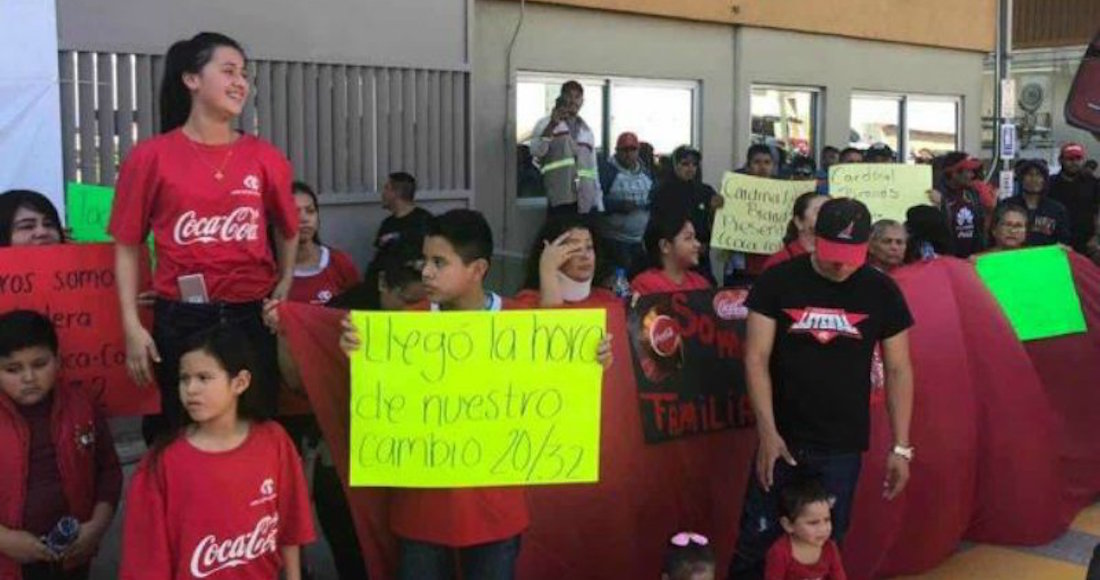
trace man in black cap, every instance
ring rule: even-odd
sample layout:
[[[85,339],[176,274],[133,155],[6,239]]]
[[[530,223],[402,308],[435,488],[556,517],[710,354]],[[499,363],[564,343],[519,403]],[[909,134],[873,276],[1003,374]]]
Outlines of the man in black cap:
[[[651,214],[688,215],[696,232],[696,237],[702,245],[699,266],[699,272],[714,284],[714,278],[710,265],[709,246],[715,211],[722,206],[724,200],[713,187],[704,183],[700,177],[701,152],[687,144],[674,149],[672,156],[673,170],[657,187],[651,198]]]
[[[914,451],[909,439],[913,389],[907,330],[913,322],[903,295],[889,276],[865,264],[871,227],[870,213],[864,204],[844,197],[826,201],[817,216],[814,252],[768,269],[757,281],[745,303],[750,310],[744,354],[747,384],[757,423],[759,446],[742,513],[737,552],[730,569],[731,578],[761,578],[766,550],[782,532],[778,522],[777,497],[788,481],[806,475],[817,477],[836,500],[832,510],[833,539],[840,541],[846,533],[861,465],[861,454],[869,447],[872,356],[876,345],[881,342],[887,403],[895,444],[888,459],[884,496],[890,500],[905,488]]]
[[[1070,220],[1066,207],[1049,196],[1049,169],[1044,161],[1036,159],[1027,159],[1018,163],[1015,169],[1015,174],[1021,188],[1021,193],[1006,200],[1002,203],[1015,205],[1027,211],[1028,220],[1026,246],[1052,245],[1059,243],[1069,246],[1072,242]]]

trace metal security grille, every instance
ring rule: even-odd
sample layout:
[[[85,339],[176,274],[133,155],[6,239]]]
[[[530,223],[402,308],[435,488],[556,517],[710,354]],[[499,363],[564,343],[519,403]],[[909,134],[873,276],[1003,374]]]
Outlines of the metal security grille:
[[[467,71],[361,66],[263,60],[249,61],[252,93],[239,122],[240,129],[270,140],[290,158],[297,179],[305,180],[326,195],[378,191],[390,172],[405,171],[415,174],[422,190],[457,191],[470,190],[470,79]],[[114,185],[119,164],[135,143],[156,133],[159,122],[158,92],[164,64],[162,55],[66,51],[59,53],[65,181]]]

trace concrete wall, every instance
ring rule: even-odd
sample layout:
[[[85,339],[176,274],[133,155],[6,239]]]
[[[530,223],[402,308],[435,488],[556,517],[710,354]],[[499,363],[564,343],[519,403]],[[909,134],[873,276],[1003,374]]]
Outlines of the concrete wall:
[[[60,49],[163,53],[172,41],[206,30],[223,31],[238,40],[256,57],[302,61],[336,62],[349,64],[461,68],[467,65],[468,12],[473,0],[326,0],[314,2],[295,0],[233,0],[221,2],[166,0],[58,0]]]
[[[704,178],[714,184],[730,166],[733,152],[731,138],[734,127],[729,103],[733,97],[733,28],[723,25],[688,22],[642,16],[529,4],[513,56],[512,71],[506,68],[506,51],[520,13],[518,3],[499,0],[477,0],[474,43],[475,161],[476,206],[486,213],[504,249],[519,253],[525,251],[545,216],[545,201],[525,200],[526,205],[516,204],[515,191],[514,94],[509,95],[508,86],[517,70],[701,81],[701,107],[700,130]]]
[[[733,137],[734,151],[744,152],[749,145],[751,124],[750,97],[752,84],[782,84],[822,88],[824,102],[821,129],[822,143],[842,147],[848,144],[850,123],[850,100],[852,93],[864,91],[926,94],[962,97],[963,121],[961,128],[963,149],[976,152],[980,149],[980,115],[983,53],[843,38],[755,28],[738,28],[735,47],[736,92],[733,101],[736,130]]]

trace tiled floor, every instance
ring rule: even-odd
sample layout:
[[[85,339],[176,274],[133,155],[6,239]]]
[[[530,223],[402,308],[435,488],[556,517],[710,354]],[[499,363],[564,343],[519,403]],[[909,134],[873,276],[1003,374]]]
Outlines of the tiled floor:
[[[1100,541],[1100,503],[1080,513],[1066,534],[1048,545],[1034,548],[1021,548],[981,545],[967,546],[934,570],[922,575],[907,578],[931,580],[994,579],[1043,580],[1083,580],[1093,549]]]

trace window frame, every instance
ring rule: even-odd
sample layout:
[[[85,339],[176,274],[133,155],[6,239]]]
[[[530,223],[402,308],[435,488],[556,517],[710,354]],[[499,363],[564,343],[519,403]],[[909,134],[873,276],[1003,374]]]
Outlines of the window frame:
[[[951,103],[955,105],[955,141],[953,150],[960,150],[965,139],[964,130],[964,96],[932,93],[854,90],[849,95],[848,109],[849,115],[848,130],[851,131],[852,117],[852,100],[859,97],[872,98],[889,98],[896,99],[898,103],[898,146],[895,154],[898,163],[911,163],[910,123],[908,109],[910,101]]]
[[[755,90],[771,90],[789,92],[806,92],[811,94],[811,105],[810,109],[812,115],[810,132],[812,144],[812,157],[816,163],[820,163],[820,155],[823,148],[822,139],[824,132],[824,122],[826,88],[815,86],[759,82],[755,82],[750,85],[749,98],[749,138],[751,144],[752,136],[752,95]]]

